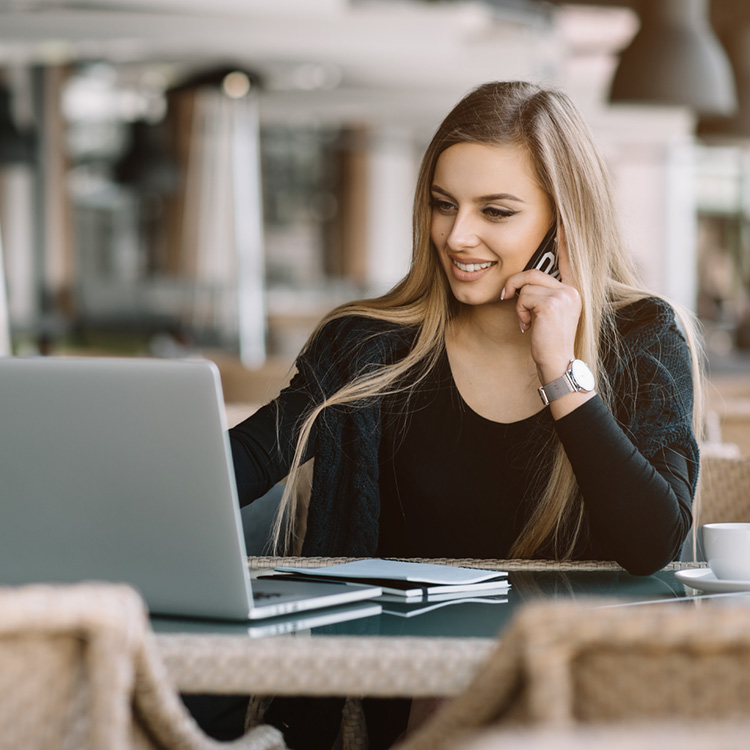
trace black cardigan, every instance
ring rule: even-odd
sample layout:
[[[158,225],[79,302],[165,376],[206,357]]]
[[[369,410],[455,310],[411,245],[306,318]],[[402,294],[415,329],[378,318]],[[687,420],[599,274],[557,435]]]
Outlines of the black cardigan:
[[[675,321],[673,310],[664,302],[650,297],[623,308],[618,314],[619,348],[605,354],[603,362],[615,397],[612,416],[602,407],[597,410],[599,420],[617,422],[610,427],[621,429],[641,456],[652,462],[668,447],[686,458],[691,498],[695,490],[699,459],[698,449],[692,430],[692,374],[687,344]],[[356,406],[328,407],[319,418],[308,454],[316,458],[303,555],[368,556],[376,554],[380,513],[379,454],[381,431],[381,400],[377,398]],[[403,357],[413,342],[414,330],[358,316],[338,319],[328,323],[297,361],[298,373],[281,397],[260,411],[266,415],[250,419],[230,431],[241,501],[248,502],[286,474],[293,450],[295,434],[283,434],[277,452],[255,441],[252,422],[280,418],[280,424],[295,424],[297,417],[300,406],[319,402],[356,376]],[[574,421],[577,411],[557,423],[561,438]],[[644,566],[624,564],[634,572],[645,573],[669,560]],[[259,485],[251,463],[266,467],[264,481]],[[564,441],[575,470],[575,457]]]

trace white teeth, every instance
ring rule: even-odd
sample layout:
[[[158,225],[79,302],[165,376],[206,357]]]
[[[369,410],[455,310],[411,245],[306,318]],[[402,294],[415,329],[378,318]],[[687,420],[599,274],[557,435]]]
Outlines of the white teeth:
[[[460,270],[467,272],[472,272],[476,271],[490,267],[494,263],[488,262],[476,264],[465,264],[458,261],[454,259],[453,262]]]

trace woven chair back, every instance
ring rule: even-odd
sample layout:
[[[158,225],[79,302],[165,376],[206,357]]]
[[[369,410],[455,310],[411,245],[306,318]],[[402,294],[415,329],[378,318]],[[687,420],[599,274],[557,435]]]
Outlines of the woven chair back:
[[[583,725],[646,721],[718,720],[723,719],[750,721],[750,609],[715,606],[689,609],[683,604],[608,606],[571,602],[529,604],[508,628],[495,652],[465,693],[450,703],[403,745],[404,750],[434,750],[454,747],[458,734],[492,726],[570,729]]]
[[[142,604],[134,592],[125,588],[75,587],[64,592],[43,585],[16,589],[4,589],[0,594],[0,748],[82,750],[105,747],[118,750],[130,747],[129,701],[134,681],[134,655],[143,626]]]
[[[196,725],[170,683],[157,652],[142,599],[130,586],[103,584],[82,584],[69,586],[40,585],[0,589],[0,750],[169,750],[173,748],[212,750],[227,746],[209,739]],[[279,732],[271,727],[257,727],[231,746],[237,750],[286,750]]]
[[[582,726],[567,730],[530,729],[512,730],[489,730],[472,733],[456,743],[453,750],[662,750],[676,747],[680,750],[746,750],[750,733],[750,722],[721,722],[711,721],[686,723],[668,722],[641,722],[624,725]]]
[[[708,456],[701,461],[700,489],[700,497],[694,520],[696,528],[706,523],[723,522],[750,522],[750,457],[728,457]]]

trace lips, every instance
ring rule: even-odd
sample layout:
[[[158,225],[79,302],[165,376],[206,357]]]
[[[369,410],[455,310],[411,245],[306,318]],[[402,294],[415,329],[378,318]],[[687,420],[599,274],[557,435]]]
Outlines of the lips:
[[[466,262],[451,258],[451,269],[454,278],[461,282],[470,282],[477,281],[490,271],[498,263],[493,261],[484,261],[480,259],[465,259],[472,262]]]
[[[471,273],[488,268],[495,263],[490,261],[470,263],[463,263],[453,258],[452,261],[456,267],[465,272]]]

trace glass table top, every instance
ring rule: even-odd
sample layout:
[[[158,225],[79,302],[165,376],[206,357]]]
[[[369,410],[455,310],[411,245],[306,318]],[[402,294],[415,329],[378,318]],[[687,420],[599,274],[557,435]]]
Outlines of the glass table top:
[[[154,632],[259,637],[295,633],[332,636],[346,636],[494,638],[506,627],[518,609],[527,602],[540,599],[591,599],[594,606],[618,606],[683,600],[687,606],[710,599],[713,603],[731,606],[750,604],[750,593],[702,595],[678,581],[673,570],[662,571],[650,576],[633,576],[621,570],[529,570],[509,572],[510,589],[506,595],[491,597],[474,596],[446,601],[413,604],[375,601],[360,604],[318,610],[304,614],[274,618],[254,623],[235,623],[177,618],[151,617]]]

